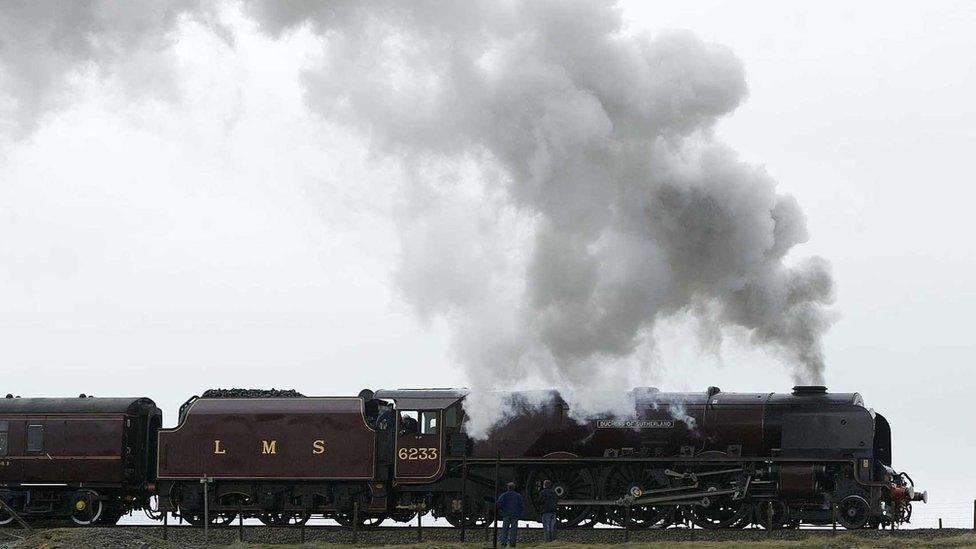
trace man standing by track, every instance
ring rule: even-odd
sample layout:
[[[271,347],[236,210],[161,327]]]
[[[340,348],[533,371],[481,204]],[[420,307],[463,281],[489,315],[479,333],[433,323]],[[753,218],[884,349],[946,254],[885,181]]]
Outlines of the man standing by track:
[[[501,546],[515,548],[517,541],[517,536],[518,522],[523,512],[523,500],[521,495],[516,491],[514,482],[507,483],[507,490],[498,497],[497,505],[503,518],[501,538]]]
[[[556,515],[558,500],[558,496],[552,488],[552,482],[546,479],[543,483],[543,488],[539,495],[541,505],[540,509],[544,535],[545,542],[554,541],[555,537]]]

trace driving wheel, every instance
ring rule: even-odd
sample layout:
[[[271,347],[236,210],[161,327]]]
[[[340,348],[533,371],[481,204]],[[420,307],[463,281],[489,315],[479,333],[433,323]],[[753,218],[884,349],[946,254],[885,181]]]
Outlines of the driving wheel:
[[[605,480],[605,497],[609,500],[616,500],[624,498],[633,500],[654,496],[648,492],[667,488],[669,484],[667,477],[662,474],[655,474],[654,470],[636,465],[613,466]],[[670,515],[673,509],[671,505],[633,505],[630,511],[630,526],[634,528],[647,528],[663,524]],[[609,522],[619,526],[625,526],[626,520],[626,511],[624,507],[619,506],[607,507],[606,515]]]
[[[587,469],[571,467],[551,467],[534,469],[529,474],[526,491],[534,507],[540,510],[542,503],[539,494],[542,490],[543,482],[547,480],[551,481],[553,489],[560,500],[591,500],[596,498],[596,484],[592,475]],[[560,505],[556,513],[556,519],[559,526],[564,527],[576,526],[583,522],[595,513],[595,507],[583,505]]]

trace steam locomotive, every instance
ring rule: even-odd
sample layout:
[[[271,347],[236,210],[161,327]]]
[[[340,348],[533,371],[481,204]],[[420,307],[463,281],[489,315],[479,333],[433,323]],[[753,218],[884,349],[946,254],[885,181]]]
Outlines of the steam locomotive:
[[[714,386],[702,393],[663,393],[651,388],[633,390],[634,414],[577,421],[559,394],[508,396],[518,412],[481,440],[467,434],[463,389],[364,390],[356,397],[305,397],[293,391],[256,392],[212,390],[185,402],[176,428],[162,429],[162,413],[148,398],[0,398],[0,507],[0,525],[18,518],[61,517],[82,525],[116,523],[123,514],[142,509],[158,520],[165,512],[191,523],[228,523],[240,515],[271,525],[298,524],[320,515],[347,525],[375,526],[386,520],[405,522],[428,512],[455,525],[479,526],[489,522],[499,484],[516,482],[526,499],[525,520],[538,520],[541,484],[548,479],[561,499],[557,519],[562,526],[592,525],[600,522],[639,528],[661,527],[688,521],[702,528],[741,528],[750,524],[778,528],[837,523],[849,529],[885,527],[910,521],[913,502],[928,501],[906,473],[893,470],[890,426],[884,417],[864,407],[860,394],[829,393],[823,386],[797,386],[792,393],[724,393]]]

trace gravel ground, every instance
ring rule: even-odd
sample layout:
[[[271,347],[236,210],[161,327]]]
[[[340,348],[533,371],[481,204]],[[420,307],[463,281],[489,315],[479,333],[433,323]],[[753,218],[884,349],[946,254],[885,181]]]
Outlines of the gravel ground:
[[[976,535],[970,530],[947,529],[939,530],[908,530],[890,531],[868,530],[856,532],[821,530],[789,530],[769,532],[760,530],[724,531],[673,529],[662,531],[632,531],[631,544],[624,544],[624,531],[610,529],[567,530],[560,533],[560,542],[545,546],[550,549],[612,544],[621,547],[649,549],[680,546],[688,549],[696,547],[730,549],[738,547],[793,548],[827,547],[832,548],[917,547],[976,548]],[[0,533],[0,549],[66,548],[147,549],[174,549],[180,547],[205,547],[203,530],[198,528],[174,527],[168,529],[168,540],[162,540],[162,527],[117,527],[113,528],[59,528],[36,531],[20,540],[10,536],[24,536],[21,530],[3,529]],[[238,544],[236,528],[217,528],[210,531],[210,546],[265,547],[297,547],[324,548],[352,544],[352,531],[335,528],[306,528],[306,544],[300,542],[301,531],[297,528],[245,527],[245,545]],[[409,528],[387,528],[378,530],[359,532],[359,546],[374,547],[401,545],[398,549],[451,547],[460,546],[457,530],[442,528],[424,529],[424,543],[417,543],[416,530]],[[482,531],[469,531],[467,547],[482,548],[491,546]],[[520,530],[520,545],[535,545],[541,541],[541,530]]]
[[[20,539],[14,538],[0,546],[6,549],[27,549],[42,548],[47,549],[66,548],[133,549],[176,549],[182,546],[176,543],[165,541],[153,535],[120,528],[57,528],[45,530],[37,530]],[[5,531],[0,537],[12,535],[24,536],[22,532],[10,535]]]

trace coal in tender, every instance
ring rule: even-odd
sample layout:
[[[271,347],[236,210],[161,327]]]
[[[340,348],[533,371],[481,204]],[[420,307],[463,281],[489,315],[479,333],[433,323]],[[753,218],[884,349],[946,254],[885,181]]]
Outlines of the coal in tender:
[[[202,394],[200,398],[303,398],[306,396],[293,389],[287,389],[281,390],[272,388],[270,389],[251,389],[237,388],[225,389],[220,388],[216,389],[209,389]]]

